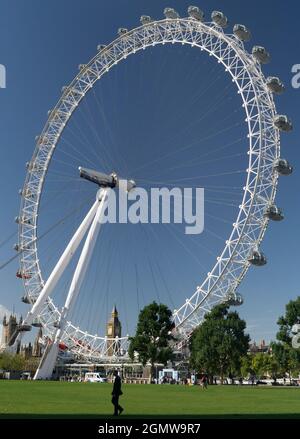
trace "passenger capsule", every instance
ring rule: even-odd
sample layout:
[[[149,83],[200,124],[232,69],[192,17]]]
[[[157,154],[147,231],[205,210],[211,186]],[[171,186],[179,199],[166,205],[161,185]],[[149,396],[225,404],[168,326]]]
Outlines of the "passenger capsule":
[[[28,295],[24,295],[21,299],[23,303],[27,304],[31,304],[31,302]]]
[[[40,136],[40,137],[37,143],[40,145],[43,143],[47,143],[49,139],[48,138],[48,137],[44,135],[45,136]]]
[[[20,216],[22,217],[17,216],[16,218],[15,216],[15,222],[18,224],[31,224],[31,220],[28,217],[24,216]]]
[[[274,123],[275,127],[279,129],[281,131],[288,132],[292,130],[293,128],[292,123],[288,118],[286,115],[276,115],[274,118]]]
[[[128,29],[126,28],[119,28],[118,31],[118,35],[120,36],[124,35],[128,33]]]
[[[34,198],[34,194],[29,190],[31,189],[25,188],[21,189],[20,188],[19,193],[20,195],[25,198]]]
[[[292,174],[293,170],[293,168],[286,159],[280,158],[279,158],[275,160],[273,168],[281,175],[284,176]]]
[[[285,90],[284,84],[282,82],[278,77],[268,77],[266,80],[266,84],[269,90],[274,93],[277,94],[282,94]]]
[[[267,262],[267,260],[264,254],[257,250],[254,250],[251,254],[248,260],[252,265],[257,266],[262,266],[266,264]]]
[[[171,8],[165,8],[163,12],[166,18],[169,19],[178,19],[179,17],[179,15],[175,9]]]
[[[223,28],[227,27],[228,23],[228,19],[227,18],[222,12],[218,11],[213,11],[211,15],[212,21],[219,26]]]
[[[21,325],[17,325],[17,331],[20,332],[27,332],[31,330],[31,325],[25,324],[19,324]]]
[[[251,38],[251,33],[247,28],[246,26],[239,24],[235,24],[233,28],[233,31],[236,37],[242,41],[249,41]]]
[[[241,294],[234,291],[230,292],[229,292],[226,297],[224,302],[229,305],[232,306],[238,306],[242,305],[244,301],[242,296]]]
[[[100,51],[102,50],[107,46],[103,44],[99,44],[98,46],[97,44],[97,51]]]
[[[260,63],[262,64],[266,64],[270,62],[270,55],[264,47],[260,46],[254,46],[252,50],[252,54],[255,59]]]
[[[32,323],[33,328],[34,327],[38,327],[39,328],[43,327],[43,326],[39,319],[34,319]]]
[[[152,21],[151,17],[146,15],[142,15],[140,18],[140,23],[143,25],[145,25],[152,22]]]
[[[276,221],[280,221],[284,219],[284,215],[282,209],[277,207],[274,203],[273,205],[270,205],[266,210],[264,214],[264,216],[268,217],[271,220]]]
[[[204,13],[199,7],[195,6],[189,6],[188,9],[188,13],[190,17],[194,19],[202,22],[204,19]]]
[[[84,69],[86,66],[86,64],[80,64],[78,67],[78,68],[80,71]]]

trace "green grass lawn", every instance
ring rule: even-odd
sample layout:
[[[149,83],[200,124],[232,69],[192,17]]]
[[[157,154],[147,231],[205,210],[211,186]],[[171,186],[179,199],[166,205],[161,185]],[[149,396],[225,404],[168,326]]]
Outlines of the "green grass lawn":
[[[209,386],[206,391],[198,386],[189,387],[174,385],[123,385],[123,396],[119,399],[125,410],[121,417],[156,417],[233,418],[300,418],[300,388],[277,388],[226,386]],[[109,418],[112,413],[111,395],[112,384],[27,381],[10,381],[0,380],[0,418],[22,418],[26,417],[35,418]]]

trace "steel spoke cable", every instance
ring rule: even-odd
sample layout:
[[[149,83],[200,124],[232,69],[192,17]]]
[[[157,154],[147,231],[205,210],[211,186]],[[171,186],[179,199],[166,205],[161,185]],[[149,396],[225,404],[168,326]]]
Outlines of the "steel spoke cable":
[[[166,227],[166,231],[167,229],[170,233],[182,247],[196,262],[196,263],[200,265],[203,270],[205,271],[206,269],[201,260],[193,253],[191,251],[182,240],[178,236],[178,234],[174,233],[174,232],[170,227]]]
[[[121,281],[121,296],[123,304],[122,309],[124,310],[126,327],[126,332],[128,335],[130,331],[129,330],[128,317],[127,304],[127,300],[125,300],[126,290],[125,292],[124,277],[124,260],[120,255],[120,251],[119,254],[120,267]]]
[[[87,135],[85,135],[88,145],[92,147],[86,150],[90,151],[96,159],[96,163],[102,164],[107,172],[110,166],[107,163],[107,158],[104,154],[102,150],[102,142],[99,136],[97,131],[94,126],[95,124],[90,121],[90,116],[86,114],[88,106],[86,98],[83,101],[83,105],[85,105],[85,109],[83,106],[79,107],[79,113],[82,117],[82,123],[84,122],[86,125],[89,133],[91,133],[94,138],[90,140]],[[95,145],[99,146],[100,154],[99,152]],[[104,148],[105,154],[106,152],[106,148]],[[83,129],[82,130],[84,133]]]
[[[83,150],[90,151],[88,152],[93,153],[93,155],[96,159],[98,162],[99,158],[98,155],[95,154],[93,145],[91,148],[91,142],[85,135],[86,139],[87,140],[82,140],[82,138],[75,133],[73,129],[68,126],[68,130],[67,130],[60,139],[60,143],[64,143],[72,148],[79,156],[81,161],[85,159],[86,159],[87,154],[85,154],[79,149],[79,145],[83,145]],[[61,147],[56,150],[62,152],[64,151],[66,153],[65,149],[62,149],[62,145]],[[83,132],[82,128],[79,129]],[[77,147],[73,144],[76,143]],[[73,123],[75,119],[73,117]],[[71,138],[69,141],[68,137],[69,139],[71,135]],[[93,162],[89,160],[91,164]],[[72,139],[73,135],[74,139]]]
[[[212,75],[208,75],[210,81],[207,81],[207,77],[205,77],[206,83],[202,82],[201,86],[197,92],[193,94],[192,98],[188,99],[187,104],[183,111],[179,113],[179,111],[176,115],[178,120],[182,120],[182,117],[188,110],[190,108],[197,104],[203,97],[217,82],[222,76],[217,71],[217,75],[213,75],[216,71],[215,67],[214,66],[211,70]],[[202,65],[200,65],[200,69],[197,70],[197,76],[199,76],[199,71],[200,73],[202,69]],[[190,84],[193,82],[190,82],[188,78],[187,78],[185,82],[186,84]],[[172,108],[172,105],[169,106]]]
[[[208,140],[214,137],[219,134],[221,134],[228,131],[233,128],[242,125],[240,124],[242,123],[238,122],[224,128],[218,132],[214,131],[215,132],[202,138],[198,139],[190,144],[171,151],[147,163],[146,163],[139,167],[134,170],[136,176],[136,171],[139,171],[152,164],[154,164],[161,161],[166,158],[183,151],[185,151],[191,148],[196,145],[198,145],[202,142],[206,140]]]
[[[93,316],[95,319],[95,314],[98,314],[94,312],[97,307],[97,303],[99,300],[99,295],[101,294],[97,289],[99,283],[99,281],[102,265],[103,267],[102,262],[104,250],[104,243],[103,246],[101,245],[96,246],[94,259],[97,263],[95,268],[94,266],[93,280],[92,287],[91,286],[92,297],[87,301],[86,308],[88,312],[88,322],[92,322]],[[93,328],[97,326],[92,326]],[[97,290],[97,293],[95,293],[96,291]]]
[[[129,228],[129,233],[131,237],[130,242],[132,243],[132,247],[131,250],[127,256],[128,260],[132,260],[132,254],[137,255],[139,251],[137,244],[137,238],[132,227]],[[136,284],[137,290],[137,294],[139,295],[139,299],[142,299],[142,300],[145,306],[146,302],[144,294],[143,286],[141,285],[138,267],[137,268],[136,262],[134,262],[134,267],[136,283],[138,280],[138,284]],[[139,306],[138,311],[140,311],[140,300],[139,301]],[[135,258],[135,261],[138,260],[138,258]]]
[[[103,284],[101,302],[99,301],[100,308],[102,312],[102,316],[103,315],[103,311],[105,312],[104,317],[106,320],[108,316],[108,299],[110,287],[110,283],[112,278],[112,266],[113,262],[115,259],[116,248],[117,244],[116,240],[111,240],[110,252],[106,255],[106,268],[103,273],[103,277],[102,286]],[[98,333],[99,331],[99,325],[98,327]],[[98,326],[100,323],[99,321]]]
[[[111,169],[113,166],[113,160],[111,163],[111,158],[109,158],[109,149],[102,139],[99,132],[97,128],[98,124],[95,121],[94,117],[87,100],[85,98],[84,103],[86,109],[86,113],[88,113],[88,116],[86,116],[86,119],[91,131],[89,131],[93,134],[98,146],[99,146],[101,151],[102,151],[102,156],[97,152],[98,159],[100,160],[100,164],[103,160],[105,166],[107,170]],[[80,108],[81,112],[83,113],[83,108]]]
[[[48,200],[47,198],[47,204],[45,201],[45,195],[49,194],[48,193],[48,190],[51,194],[51,192],[54,192],[54,190],[49,190],[45,185],[44,190],[41,198],[41,202],[39,208],[39,213],[47,211],[50,207],[52,202],[57,201],[64,193],[64,191],[67,191],[71,189],[67,187],[72,185],[73,188],[73,183],[71,182],[65,184],[65,188],[63,192],[63,190],[61,190],[61,186],[60,184],[60,189],[57,189],[55,195]]]
[[[207,210],[205,213],[205,216],[207,216],[213,219],[217,220],[226,224],[230,224],[232,227],[232,221],[227,220],[222,217],[218,217],[218,216],[207,213]]]
[[[231,190],[234,194],[234,191],[242,191],[241,187],[235,186],[223,185],[225,186],[219,185],[221,186],[215,185],[206,185],[204,189],[207,190],[220,190],[224,189],[225,192],[230,192]],[[187,186],[174,185],[168,184],[168,187],[175,188],[179,187],[177,188],[185,189],[186,187]],[[145,188],[149,187],[150,190],[152,187],[153,181],[150,183],[144,183],[143,186]],[[197,186],[190,186],[191,189],[199,187]]]
[[[144,227],[139,223],[141,231],[145,236],[146,240],[152,243],[156,242],[159,244],[160,250],[160,260],[163,256],[164,260],[164,266],[169,266],[169,270],[172,274],[174,271],[174,266],[178,265],[178,259],[174,256],[173,252],[168,252],[165,250],[165,246],[161,246],[161,238],[158,233],[155,229],[155,225],[154,225],[150,223],[146,225],[149,227]],[[154,241],[153,239],[152,241],[147,232],[148,228],[154,236]],[[157,259],[156,257],[152,258],[156,261]],[[170,261],[173,260],[173,262]],[[174,286],[173,289],[174,291]]]
[[[174,304],[172,296],[170,292],[170,290],[166,282],[165,277],[164,278],[161,268],[159,263],[158,265],[158,260],[156,259],[154,259],[155,262],[161,278],[164,285],[165,289],[167,292],[168,298],[173,308],[175,308],[175,304]],[[152,227],[149,227],[149,231],[150,229],[154,236],[156,240],[157,238],[157,234]]]
[[[78,171],[78,166],[77,166],[72,163],[59,159],[58,159],[54,157],[52,157],[51,161],[54,162],[61,164],[63,164],[65,166],[69,166],[71,167],[77,171]]]
[[[181,129],[178,129],[178,120],[172,120],[174,125],[175,121],[177,129],[176,132],[176,136],[174,135],[173,137],[169,137],[166,142],[163,142],[162,145],[165,145],[172,142],[174,139],[178,138],[179,134],[182,133],[182,134],[188,131],[189,132],[191,127],[196,124],[203,120],[206,115],[209,114],[210,108],[214,109],[217,107],[215,106],[220,107],[221,102],[225,101],[226,94],[227,96],[228,94],[228,88],[229,86],[225,87],[225,93],[221,94],[221,100],[219,95],[216,100],[206,109],[205,113],[201,114],[196,120],[190,119],[188,123],[183,124]],[[228,114],[226,111],[226,114],[224,118],[224,120],[228,120]],[[186,110],[181,114],[186,116],[187,112]],[[230,95],[229,100],[233,99]],[[222,119],[221,122],[223,121]]]
[[[53,225],[47,230],[45,232],[35,239],[35,243],[36,242],[40,241],[50,233],[64,221],[65,221],[65,219],[71,215],[73,215],[74,212],[72,212],[70,213]],[[14,260],[22,254],[25,250],[21,250],[17,252],[16,253],[16,254],[5,262],[0,265],[0,270],[1,270],[11,263]],[[86,200],[85,203],[87,202]]]
[[[228,96],[230,91],[231,91],[230,86],[226,86],[224,89],[223,93],[220,94],[211,104],[206,107],[205,112],[204,112],[195,120],[190,120],[189,124],[185,125],[185,128],[183,132],[189,131],[192,127],[200,123],[217,108],[219,109],[223,103],[224,104],[227,100],[231,101],[232,100],[232,96]],[[228,113],[225,118],[225,120],[229,118]],[[177,119],[177,123],[181,122]],[[232,113],[237,112],[237,110],[236,110]],[[186,112],[183,116],[185,115],[185,117],[187,113]]]
[[[12,233],[1,242],[0,243],[0,248],[6,244],[11,240],[12,240],[12,238],[16,236],[18,232],[16,231],[15,231]]]
[[[109,148],[105,148],[106,153],[111,159],[112,163],[114,163],[116,159],[114,158],[117,157],[122,159],[119,163],[123,162],[123,166],[124,164],[127,171],[128,172],[129,170],[127,164],[118,146],[111,129],[110,123],[107,118],[101,104],[98,99],[94,89],[92,89],[94,98],[95,98],[98,108],[100,111],[100,113],[103,117],[104,123],[109,135],[111,147],[113,147],[114,151],[110,152]]]
[[[73,178],[69,177],[70,178],[66,177],[60,177],[62,178],[51,179],[51,178],[46,181],[48,182],[52,182],[50,183],[57,182],[68,182],[73,181],[73,182],[77,181],[77,182],[81,181],[81,178],[79,177],[75,178],[77,177],[71,177]]]
[[[154,290],[155,290],[159,306],[161,303],[160,296],[158,287],[156,281],[153,269],[153,266],[151,261],[149,257],[149,255],[147,255],[148,262],[149,268],[150,266],[150,270],[152,281],[154,286]]]
[[[201,91],[191,99],[188,101],[187,105],[183,111],[176,116],[180,116],[179,117],[173,119],[175,120],[173,121],[180,122],[188,110],[188,108],[193,106],[199,101],[203,98],[203,97],[211,88],[213,86],[224,76],[219,73],[218,73],[217,77],[212,79],[209,84],[204,90],[199,90]]]
[[[72,222],[78,224],[82,218],[81,212],[88,202],[89,203],[93,200],[89,197],[85,203],[81,203],[81,205],[78,201],[73,213],[72,214],[68,214],[66,218],[59,224],[55,230],[59,230],[53,238],[52,236],[51,242],[44,248],[39,248],[39,258],[45,267],[48,267],[50,264],[57,256],[58,250],[53,246],[59,245],[59,253],[61,253],[62,236],[64,236],[63,232],[70,232],[70,225],[69,221],[72,220],[74,221]],[[46,252],[49,258],[44,262],[42,261],[42,257]],[[72,203],[68,203],[68,208],[69,208]],[[49,254],[51,249],[53,255]]]
[[[72,118],[73,123],[81,135],[79,137],[72,127],[68,124],[69,133],[74,136],[74,138],[92,153],[96,159],[101,161],[101,157],[99,156],[97,151],[93,144],[86,134],[85,133],[83,129],[78,123],[76,119],[76,115],[79,115],[79,114],[84,115],[84,120],[88,122],[89,123],[88,119],[85,116],[85,114],[81,106],[80,106],[77,114],[75,112],[75,117]],[[85,103],[87,98],[83,98],[83,103]],[[83,122],[82,118],[80,122]]]
[[[110,142],[108,142],[112,145],[116,142],[113,138],[113,136],[110,124],[108,120],[104,111],[104,98],[101,92],[101,88],[97,88],[99,89],[99,93],[101,93],[101,102],[95,91],[93,87],[92,89],[92,93],[98,109],[98,113],[100,113],[100,117],[102,118],[103,124],[110,138]],[[114,160],[113,157],[113,153],[112,155],[108,149],[107,148],[106,153],[112,158],[112,162]]]
[[[211,235],[218,239],[219,241],[220,239],[223,243],[225,241],[224,237],[223,237],[215,232],[211,230],[205,225],[205,232],[207,232]]]
[[[140,229],[146,238],[144,246],[145,251],[144,252],[147,265],[149,272],[151,275],[151,277],[154,288],[157,298],[159,305],[161,302],[159,291],[155,277],[152,263],[150,259],[150,255],[152,247],[151,245],[150,247],[150,242],[152,245],[152,241],[149,236],[147,232],[146,228],[141,227]],[[147,246],[146,248],[146,244],[147,242]]]
[[[85,147],[89,146],[90,148],[90,152],[95,153],[93,145],[90,140],[87,136],[83,129],[77,121],[77,119],[78,115],[81,110],[81,106],[77,107],[77,111],[73,112],[72,117],[70,120],[71,123],[68,124],[66,133],[74,137],[74,139]],[[86,97],[81,101],[84,102],[86,98]]]
[[[141,309],[140,305],[139,294],[139,280],[137,266],[138,265],[134,264],[135,269],[135,273],[136,289],[136,297],[138,312],[138,316],[139,314]]]
[[[73,225],[80,223],[82,219],[82,210],[85,206],[84,204],[83,206],[76,208],[75,215],[71,215],[58,225],[56,231],[58,232],[52,238],[50,244],[44,247],[41,246],[38,250],[38,253],[40,262],[45,268],[43,271],[47,272],[48,267],[50,267],[53,261],[55,264],[55,261],[62,252],[62,243],[65,248],[68,242],[69,242],[69,238],[63,238],[64,236],[68,236],[70,233],[70,220],[72,220],[73,230],[77,227]],[[48,256],[46,260],[43,259],[44,255]],[[89,203],[91,201],[89,198]],[[67,235],[64,234],[67,233]]]
[[[73,174],[63,173],[65,172],[61,172],[54,170],[50,169],[47,171],[47,175],[63,177],[66,177],[74,179],[78,179],[78,174],[77,176]]]
[[[212,174],[204,175],[198,175],[193,177],[189,177],[176,179],[161,181],[148,180],[144,179],[139,179],[139,181],[157,185],[173,183],[174,184],[178,182],[187,181],[193,181],[204,178],[208,178],[221,176],[238,174],[245,173],[245,169],[243,170],[239,170],[224,172]]]
[[[164,169],[162,173],[165,173],[165,171],[182,170],[180,169],[198,166],[198,162],[202,165],[210,163],[214,163],[220,161],[224,161],[232,159],[232,158],[241,157],[245,156],[245,153],[242,153],[238,152],[240,153],[231,154],[213,159],[203,161],[202,162],[200,158],[196,158],[193,162],[190,159],[188,163],[181,162],[183,164],[165,169]],[[157,174],[160,175],[162,174]]]
[[[60,139],[60,143],[58,147],[59,148],[55,150],[70,157],[74,160],[75,157],[78,161],[78,162],[82,161],[86,161],[92,165],[93,166],[94,166],[94,162],[93,162],[85,155],[79,150],[75,147],[73,143],[68,140],[65,135],[61,138]],[[71,154],[68,150],[67,152],[62,145],[64,143],[72,148],[79,156],[74,155],[74,153]]]
[[[239,143],[243,140],[246,140],[245,136],[241,136],[243,137],[240,137],[235,140],[234,141],[216,148],[210,148],[209,151],[206,152],[200,155],[200,156],[196,159],[200,161],[201,160],[205,157],[206,157],[214,153],[219,152],[230,147]]]
[[[199,161],[201,161],[203,157],[206,157],[216,152],[218,152],[236,144],[243,140],[246,140],[245,136],[242,136],[232,142],[229,143],[220,147],[214,148],[216,149],[211,148],[206,152],[202,154],[199,155],[196,160]],[[192,143],[196,146],[197,142],[192,142],[189,144],[185,145],[188,146]],[[189,159],[189,162],[194,162],[194,160],[193,159]],[[177,168],[180,169],[180,166]],[[198,140],[201,141],[201,140],[202,139]],[[170,169],[165,169],[168,170]]]

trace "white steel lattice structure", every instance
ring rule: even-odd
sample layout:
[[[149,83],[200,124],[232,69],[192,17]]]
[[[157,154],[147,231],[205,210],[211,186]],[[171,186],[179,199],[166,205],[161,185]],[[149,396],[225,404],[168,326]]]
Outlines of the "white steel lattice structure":
[[[276,111],[271,90],[268,87],[259,62],[254,55],[247,52],[242,41],[234,34],[226,34],[221,27],[214,22],[203,22],[194,17],[180,18],[175,17],[158,21],[144,20],[143,25],[130,31],[119,32],[119,37],[107,46],[100,46],[96,55],[88,64],[82,65],[78,74],[69,86],[63,88],[62,96],[55,107],[50,113],[46,125],[38,138],[35,150],[29,166],[23,190],[19,226],[20,273],[22,274],[26,296],[31,304],[36,303],[45,285],[39,265],[37,238],[37,219],[41,194],[48,167],[59,139],[73,112],[96,82],[114,66],[131,55],[150,46],[169,44],[187,44],[212,56],[223,65],[226,73],[230,75],[237,88],[245,112],[248,131],[248,149],[249,161],[242,202],[231,234],[224,249],[206,278],[190,298],[178,309],[174,311],[174,320],[180,344],[186,341],[193,329],[202,322],[203,316],[216,304],[225,301],[229,293],[234,292],[245,275],[250,265],[249,259],[253,251],[257,251],[264,235],[269,219],[265,214],[267,208],[274,204],[278,174],[274,165],[280,156],[280,139],[279,130],[274,123]],[[107,341],[105,337],[91,335],[74,326],[72,322],[68,322],[61,339],[77,356],[100,361],[116,361],[127,356],[127,337]],[[60,312],[49,295],[26,318],[24,323],[30,325],[37,315],[44,326],[44,334],[52,340],[55,329],[54,325],[60,318]],[[115,356],[107,356],[108,351],[114,345]]]

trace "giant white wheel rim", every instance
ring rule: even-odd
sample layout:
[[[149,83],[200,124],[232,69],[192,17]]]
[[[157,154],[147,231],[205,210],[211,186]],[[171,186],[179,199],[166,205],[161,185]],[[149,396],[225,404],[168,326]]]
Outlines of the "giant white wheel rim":
[[[276,113],[272,94],[268,89],[259,63],[245,49],[243,43],[233,35],[225,34],[221,28],[213,23],[203,23],[190,18],[154,21],[134,29],[116,39],[97,54],[79,73],[65,90],[57,104],[50,114],[42,133],[39,137],[24,184],[20,216],[30,218],[30,224],[19,223],[19,244],[22,251],[20,259],[20,271],[26,273],[32,273],[30,279],[23,279],[26,294],[33,301],[37,298],[44,284],[38,257],[37,234],[39,203],[46,175],[54,151],[66,124],[85,95],[104,74],[126,57],[148,47],[160,44],[175,43],[188,44],[205,51],[216,58],[231,76],[241,96],[248,126],[249,150],[249,161],[243,199],[231,234],[223,250],[216,263],[203,282],[186,302],[172,315],[182,342],[186,340],[194,328],[200,324],[206,312],[210,311],[213,306],[224,300],[228,292],[236,289],[249,268],[249,256],[252,250],[261,244],[269,219],[264,214],[266,207],[273,203],[276,194],[277,174],[273,168],[274,161],[280,156],[280,139],[278,129],[274,126],[273,119]],[[76,354],[87,358],[108,359],[116,361],[116,357],[107,356],[107,350],[112,348],[110,339],[109,347],[106,338],[86,333],[69,322],[64,338],[65,342]],[[39,316],[46,336],[52,337],[54,330],[53,323],[59,319],[60,312],[50,298]],[[114,340],[116,351],[127,353],[128,337]]]

